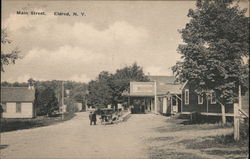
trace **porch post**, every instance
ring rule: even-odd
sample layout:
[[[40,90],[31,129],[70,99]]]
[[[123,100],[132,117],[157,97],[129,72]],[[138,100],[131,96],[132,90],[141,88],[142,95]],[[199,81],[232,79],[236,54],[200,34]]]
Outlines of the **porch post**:
[[[177,105],[176,113],[178,113],[178,99],[177,94],[175,94],[176,98],[176,107]]]
[[[183,112],[183,100],[184,102],[182,95],[182,91],[181,94],[181,112]]]
[[[128,107],[130,110],[130,96],[128,96]]]
[[[154,103],[155,107],[154,105],[155,109],[155,114],[159,114],[157,112],[157,85],[155,80],[154,82]]]
[[[226,118],[225,109],[225,105],[221,104],[221,108],[222,116],[222,123],[225,124],[226,124]]]
[[[172,96],[170,97],[171,101],[171,114],[173,114],[173,101]]]

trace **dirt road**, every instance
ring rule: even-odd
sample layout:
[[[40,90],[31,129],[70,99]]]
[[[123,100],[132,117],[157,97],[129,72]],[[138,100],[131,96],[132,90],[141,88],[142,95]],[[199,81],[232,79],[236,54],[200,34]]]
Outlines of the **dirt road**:
[[[175,148],[180,150],[177,152],[186,152],[186,150],[181,148],[169,143],[163,145],[159,145],[158,139],[161,141],[166,142],[166,139],[172,139],[177,135],[176,142],[184,134],[190,139],[197,137],[191,133],[187,134],[180,132],[163,132],[156,129],[168,126],[166,122],[167,117],[151,114],[140,114],[131,116],[128,121],[112,125],[101,125],[89,126],[88,113],[82,112],[84,113],[79,113],[71,120],[55,125],[25,130],[14,131],[1,134],[1,147],[5,147],[1,151],[1,158],[62,158],[107,159],[119,159],[154,158],[158,154],[153,154],[151,149],[149,148],[155,145],[165,147],[172,152]],[[212,133],[220,134],[221,133],[227,133],[228,129],[224,129],[216,132],[213,131],[206,135],[212,135]],[[212,158],[209,156],[205,156],[198,154],[200,152],[193,152],[200,158]],[[158,158],[171,158],[174,156],[161,156]],[[207,134],[201,131],[200,135],[205,135]]]
[[[145,158],[145,154],[142,145],[137,137],[137,126],[130,122],[126,122],[113,125],[101,125],[89,126],[88,113],[78,113],[75,118],[66,122],[51,126],[5,133],[1,134],[1,145],[5,145],[7,147],[1,150],[1,157],[4,158],[87,158],[85,159],[94,158],[112,158],[116,159],[121,158]]]

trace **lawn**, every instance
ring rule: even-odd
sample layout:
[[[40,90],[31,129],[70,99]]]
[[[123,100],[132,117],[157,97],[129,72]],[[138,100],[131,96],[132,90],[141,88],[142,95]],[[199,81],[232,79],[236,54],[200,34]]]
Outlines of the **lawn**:
[[[6,119],[2,118],[0,128],[1,128],[1,132],[5,132],[17,130],[33,128],[37,127],[46,126],[59,123],[65,121],[72,119],[75,115],[74,113],[65,113],[64,115],[64,119],[62,120],[61,116],[50,117],[44,116],[37,116],[36,118],[28,119]]]
[[[165,120],[165,124],[161,126],[155,127],[153,131],[157,134],[156,135],[147,139],[146,141],[149,145],[149,150],[150,158],[160,158],[169,159],[173,158],[182,159],[191,158],[195,159],[214,158],[219,158],[236,159],[234,158],[242,159],[248,157],[249,147],[249,125],[242,125],[241,132],[241,137],[240,141],[235,141],[232,134],[233,130],[233,124],[229,123],[223,126],[220,122],[214,123],[201,123],[197,122],[193,123],[188,120],[190,119],[185,119],[177,117],[170,117]]]
[[[233,134],[227,134],[229,135],[214,136],[210,136],[194,139],[190,139],[180,141],[179,144],[183,144],[188,149],[200,150],[203,154],[204,153],[211,155],[216,155],[223,156],[227,158],[246,158],[249,152],[249,139],[247,138],[243,138],[239,141],[234,141],[233,136]]]

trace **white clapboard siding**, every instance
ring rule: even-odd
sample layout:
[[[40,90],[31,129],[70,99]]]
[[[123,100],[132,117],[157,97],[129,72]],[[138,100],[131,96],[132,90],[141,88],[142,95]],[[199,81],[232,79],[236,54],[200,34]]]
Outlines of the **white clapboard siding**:
[[[33,116],[33,103],[31,102],[21,102],[21,112],[16,112],[16,102],[9,102],[7,103],[6,104],[6,112],[3,113],[3,118],[32,118]]]

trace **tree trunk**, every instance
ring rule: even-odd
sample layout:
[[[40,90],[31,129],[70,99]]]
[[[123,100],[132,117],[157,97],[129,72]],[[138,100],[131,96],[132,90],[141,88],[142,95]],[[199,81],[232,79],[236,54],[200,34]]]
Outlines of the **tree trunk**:
[[[240,138],[240,126],[239,113],[239,109],[238,104],[234,103],[234,138],[237,142]]]
[[[225,109],[225,105],[224,105],[221,103],[220,102],[221,107],[222,119],[222,123],[225,124],[226,124],[226,118]]]

